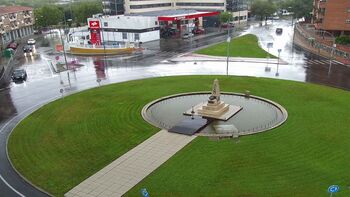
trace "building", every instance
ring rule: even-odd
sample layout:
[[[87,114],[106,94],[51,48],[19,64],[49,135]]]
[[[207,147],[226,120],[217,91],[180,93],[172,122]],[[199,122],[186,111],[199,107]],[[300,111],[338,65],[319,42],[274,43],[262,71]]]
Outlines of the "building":
[[[104,0],[102,1],[103,9],[103,13],[106,15],[117,15],[124,14],[125,10],[124,9],[124,0]]]
[[[246,0],[227,0],[226,7],[226,9],[227,11],[232,13],[233,18],[233,22],[237,24],[244,23],[246,23],[248,19],[248,6]]]
[[[140,13],[145,12],[149,12],[166,10],[177,9],[190,9],[206,11],[225,11],[226,9],[226,5],[225,0],[146,0],[148,1],[140,0],[125,0],[124,6],[126,15],[127,14]]]
[[[343,34],[350,35],[350,0],[314,0],[313,9],[313,15],[312,22],[316,29],[325,30],[331,33],[336,36]]]
[[[96,45],[100,45],[103,43],[110,45],[124,43],[142,42],[146,42],[160,39],[159,25],[157,17],[143,16],[130,16],[121,15],[117,16],[97,16],[88,19],[88,23],[90,34],[90,43]]]
[[[28,36],[33,34],[34,17],[33,10],[33,9],[29,7],[19,6],[9,6],[5,7],[0,7],[0,44],[1,46],[5,45],[13,40],[14,40]]]

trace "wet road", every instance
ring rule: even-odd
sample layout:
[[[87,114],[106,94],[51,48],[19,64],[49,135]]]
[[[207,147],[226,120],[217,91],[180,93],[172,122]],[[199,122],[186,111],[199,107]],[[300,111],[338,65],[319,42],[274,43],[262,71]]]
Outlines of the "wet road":
[[[21,194],[28,196],[46,196],[41,192],[34,189],[15,173],[8,162],[6,154],[6,140],[13,126],[22,118],[42,105],[61,96],[60,89],[64,90],[63,95],[98,86],[97,79],[101,80],[100,85],[137,79],[162,76],[179,75],[205,75],[209,74],[226,75],[226,62],[199,62],[195,64],[191,62],[174,63],[166,60],[198,47],[225,40],[227,35],[222,35],[213,37],[193,40],[191,45],[190,40],[163,40],[158,44],[157,42],[145,44],[145,53],[124,57],[82,57],[68,56],[68,61],[78,63],[85,66],[77,67],[75,71],[56,73],[54,67],[50,66],[50,62],[55,63],[64,59],[61,55],[49,53],[49,48],[37,47],[38,55],[23,57],[22,67],[27,70],[28,78],[26,82],[18,84],[12,83],[9,88],[0,92],[0,176],[0,190],[2,195],[9,196],[17,196]],[[270,65],[258,63],[249,63],[231,62],[229,68],[229,75],[266,77],[325,84],[350,90],[350,68],[334,62],[329,67],[329,60],[318,56],[306,53],[292,45],[292,29],[290,21],[280,21],[266,26],[253,25],[242,33],[254,33],[259,37],[261,46],[266,49],[268,42],[274,42],[273,47],[269,49],[272,54],[278,55],[277,49],[282,49],[281,58],[289,63],[289,65]],[[275,35],[275,27],[283,27],[282,35]]]

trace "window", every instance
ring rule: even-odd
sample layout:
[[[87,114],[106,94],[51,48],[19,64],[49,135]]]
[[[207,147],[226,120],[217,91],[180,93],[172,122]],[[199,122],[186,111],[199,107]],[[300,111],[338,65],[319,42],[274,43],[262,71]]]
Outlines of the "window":
[[[127,33],[125,32],[123,32],[122,35],[122,39],[129,39],[127,37]]]
[[[170,3],[159,3],[157,4],[153,4],[137,5],[130,5],[130,9],[143,9],[150,8],[165,7],[169,7],[173,5]]]
[[[104,22],[104,27],[108,27],[108,22]]]
[[[350,19],[347,19],[346,22],[347,23],[349,24],[350,23]]]
[[[134,35],[134,39],[135,41],[139,41],[140,40],[140,36],[139,33],[135,33]]]

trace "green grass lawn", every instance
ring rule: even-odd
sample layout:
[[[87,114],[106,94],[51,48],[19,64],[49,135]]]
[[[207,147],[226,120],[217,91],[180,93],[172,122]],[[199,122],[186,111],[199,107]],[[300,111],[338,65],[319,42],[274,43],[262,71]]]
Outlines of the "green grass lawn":
[[[314,196],[327,196],[328,185],[339,184],[342,190],[336,196],[350,196],[350,153],[350,124],[350,93],[346,91],[317,85],[289,81],[249,77],[234,77],[218,76],[222,91],[239,92],[250,90],[252,94],[270,99],[283,105],[288,111],[289,116],[287,122],[280,127],[268,132],[241,138],[239,144],[232,140],[210,141],[205,136],[196,139],[127,193],[127,196],[140,196],[140,188],[147,188],[151,196]],[[159,129],[150,126],[141,118],[140,111],[145,104],[160,97],[181,92],[210,90],[214,76],[183,76],[148,79],[115,84],[89,90],[69,96],[42,107],[19,124],[10,137],[8,146],[10,158],[17,169],[32,182],[57,196],[61,196],[79,183],[158,131]]]
[[[230,56],[233,57],[238,57],[259,58],[266,58],[268,53],[260,47],[258,43],[258,39],[255,35],[251,34],[248,34],[243,36],[235,38],[236,39],[231,39],[229,51]],[[227,42],[223,42],[197,51],[195,53],[206,55],[219,56],[227,56]],[[273,54],[268,55],[272,58],[276,58]]]

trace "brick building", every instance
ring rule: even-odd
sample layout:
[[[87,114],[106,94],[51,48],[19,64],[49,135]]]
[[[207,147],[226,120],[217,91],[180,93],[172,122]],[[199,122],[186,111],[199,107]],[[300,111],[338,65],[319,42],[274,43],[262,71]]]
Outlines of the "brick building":
[[[316,29],[325,30],[332,33],[336,36],[344,34],[350,35],[350,0],[314,0],[313,9],[313,19],[312,21]]]
[[[4,7],[0,7],[0,46],[3,46],[10,42],[19,38],[22,38],[33,34],[34,16],[33,12],[33,8],[21,6],[8,6]]]

